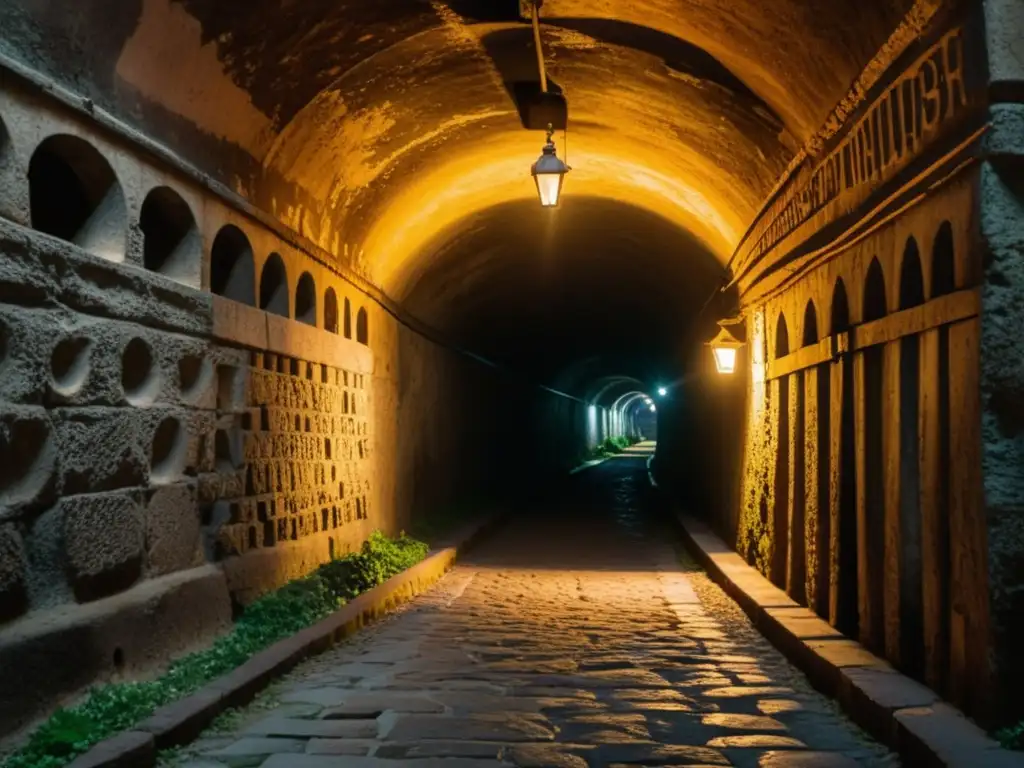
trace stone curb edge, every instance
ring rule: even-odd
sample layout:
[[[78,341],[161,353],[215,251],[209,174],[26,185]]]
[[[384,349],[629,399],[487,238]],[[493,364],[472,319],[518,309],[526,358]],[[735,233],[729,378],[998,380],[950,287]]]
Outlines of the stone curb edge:
[[[189,696],[161,707],[149,718],[99,743],[69,764],[68,768],[150,768],[155,767],[158,751],[192,742],[222,712],[248,703],[275,678],[287,672],[305,659],[320,653],[424,591],[449,571],[458,556],[496,525],[503,516],[500,512],[464,527],[448,538],[451,543],[430,552],[423,561],[360,595],[320,622],[265,649],[231,672],[210,682]]]
[[[583,463],[572,469],[567,474],[571,476],[590,469],[604,463],[604,462],[608,461],[608,457],[600,459],[589,461]]]
[[[837,701],[850,718],[872,736],[901,755],[909,766],[935,768],[1001,768],[1024,767],[1024,754],[1004,749],[958,710],[921,683],[903,675],[855,641],[844,636],[810,610],[799,605],[745,561],[703,523],[677,510],[672,515],[680,528],[686,547],[712,578],[743,608],[757,628],[806,675],[815,688]]]

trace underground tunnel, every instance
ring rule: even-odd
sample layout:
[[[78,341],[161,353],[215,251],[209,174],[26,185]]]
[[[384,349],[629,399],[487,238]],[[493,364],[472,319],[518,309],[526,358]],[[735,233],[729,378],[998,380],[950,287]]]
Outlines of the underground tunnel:
[[[395,621],[417,622],[439,593],[487,618],[450,630],[482,644],[505,603],[532,594],[561,627],[568,593],[604,617],[603,640],[551,637],[553,676],[578,642],[616,647],[571,670],[616,669],[633,637],[615,622],[673,608],[648,638],[683,627],[704,654],[757,659],[750,668],[710,673],[734,686],[772,686],[771,643],[848,712],[820,728],[863,729],[869,747],[830,752],[866,765],[891,748],[911,764],[944,731],[1001,760],[1024,740],[1000,729],[1018,722],[1024,533],[1019,351],[1024,223],[1021,15],[1014,0],[607,0],[256,1],[249,9],[211,0],[131,0],[120,5],[0,0],[0,753],[15,767],[70,764],[103,730],[46,764],[25,758],[60,706],[80,706],[92,685],[159,684],[181,659],[225,646],[267,602],[408,533],[443,553],[458,529],[501,518],[445,578]],[[849,764],[768,762],[774,748],[825,754],[795,731],[743,744],[735,717],[769,717],[782,709],[725,710],[702,693],[691,706],[715,729],[690,757],[721,765]],[[668,764],[669,752],[607,760],[599,751],[489,755],[496,765]],[[145,731],[136,719],[101,733],[149,733],[146,749],[164,749],[164,731]],[[522,588],[493,574],[534,569],[553,580]],[[644,743],[667,748],[678,735],[646,719]],[[444,645],[450,615],[438,613],[423,642]],[[439,699],[414,704],[425,718],[460,709]],[[266,753],[253,765],[307,765],[294,756]],[[384,759],[398,747],[382,743],[348,755]],[[552,730],[597,739],[570,716]],[[614,584],[612,562],[638,579]],[[432,740],[408,724],[407,743]]]

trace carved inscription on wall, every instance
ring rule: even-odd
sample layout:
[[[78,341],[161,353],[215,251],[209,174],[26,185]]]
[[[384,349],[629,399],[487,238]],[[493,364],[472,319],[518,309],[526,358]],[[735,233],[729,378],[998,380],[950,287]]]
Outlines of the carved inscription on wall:
[[[368,463],[370,448],[366,378],[361,374],[270,353],[252,353],[246,396],[247,408],[234,435],[217,438],[233,442],[222,450],[239,453],[244,470],[244,494],[239,498],[219,502],[216,552],[219,557],[239,554],[338,529],[355,521],[368,519],[369,474]]]
[[[940,132],[944,124],[961,113],[968,102],[964,73],[963,30],[957,29],[948,33],[890,86],[882,94],[846,135],[842,142],[807,176],[801,186],[793,185],[790,192],[779,197],[762,217],[752,234],[752,245],[743,261],[743,267],[770,250],[800,225],[845,191],[857,188],[871,188],[904,166],[924,149]]]

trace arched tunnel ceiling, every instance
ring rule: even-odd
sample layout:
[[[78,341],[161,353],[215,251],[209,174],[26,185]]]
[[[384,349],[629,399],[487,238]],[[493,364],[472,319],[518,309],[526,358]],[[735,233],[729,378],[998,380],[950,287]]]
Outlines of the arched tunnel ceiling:
[[[241,189],[332,250],[346,243],[363,249],[370,275],[387,284],[406,251],[469,211],[533,194],[526,169],[540,148],[537,134],[522,131],[507,83],[537,79],[529,27],[519,20],[518,0],[306,0],[256,0],[243,4],[212,0],[124,0],[114,13],[104,4],[52,0],[44,4],[6,3],[1,11],[6,51],[49,72],[137,122]],[[912,0],[548,0],[543,4],[544,38],[551,76],[570,101],[571,192],[615,197],[650,208],[689,228],[719,256],[727,254],[795,150],[813,134],[911,6]]]
[[[694,314],[721,283],[722,269],[714,255],[686,230],[644,208],[606,199],[573,195],[554,211],[541,209],[533,198],[504,203],[476,214],[438,235],[418,253],[419,272],[405,280],[408,290],[396,296],[415,315],[426,317],[476,350],[513,365],[528,364],[545,380],[554,380],[567,362],[609,356],[634,375],[655,376]],[[587,383],[562,376],[562,384],[572,392]],[[617,372],[589,365],[588,375]]]
[[[541,11],[548,76],[569,102],[569,132],[558,140],[573,169],[566,182],[565,207],[542,221],[528,171],[542,144],[542,133],[524,130],[515,98],[517,84],[538,79],[530,26],[519,17],[519,0],[249,0],[125,0],[117,5],[51,0],[45,3],[4,3],[0,9],[0,50],[52,76],[137,126],[360,271],[414,311],[512,359],[531,346],[547,323],[548,348],[581,360],[593,355],[585,330],[602,332],[609,347],[640,355],[665,346],[719,278],[715,272],[727,259],[775,181],[801,146],[809,141],[915,2],[903,0],[546,0]]]

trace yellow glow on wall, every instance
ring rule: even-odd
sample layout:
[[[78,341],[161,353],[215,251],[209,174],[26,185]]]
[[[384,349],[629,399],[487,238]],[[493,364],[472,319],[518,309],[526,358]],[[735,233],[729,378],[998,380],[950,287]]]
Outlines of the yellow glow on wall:
[[[748,315],[747,328],[748,346],[752,369],[751,414],[751,423],[755,424],[765,406],[766,400],[766,347],[765,314],[763,308],[758,308]]]
[[[455,225],[499,204],[525,199],[537,200],[537,189],[529,170],[537,155],[538,132],[521,130],[513,132],[489,133],[487,142],[471,142],[454,148],[444,164],[427,169],[397,187],[385,212],[373,223],[364,242],[364,251],[371,256],[372,278],[388,292],[399,298],[424,246]],[[727,260],[745,224],[722,201],[710,199],[692,169],[664,168],[664,155],[632,137],[604,132],[601,139],[571,136],[568,159],[574,170],[561,197],[592,196],[617,200],[646,209],[690,231],[723,261]]]

